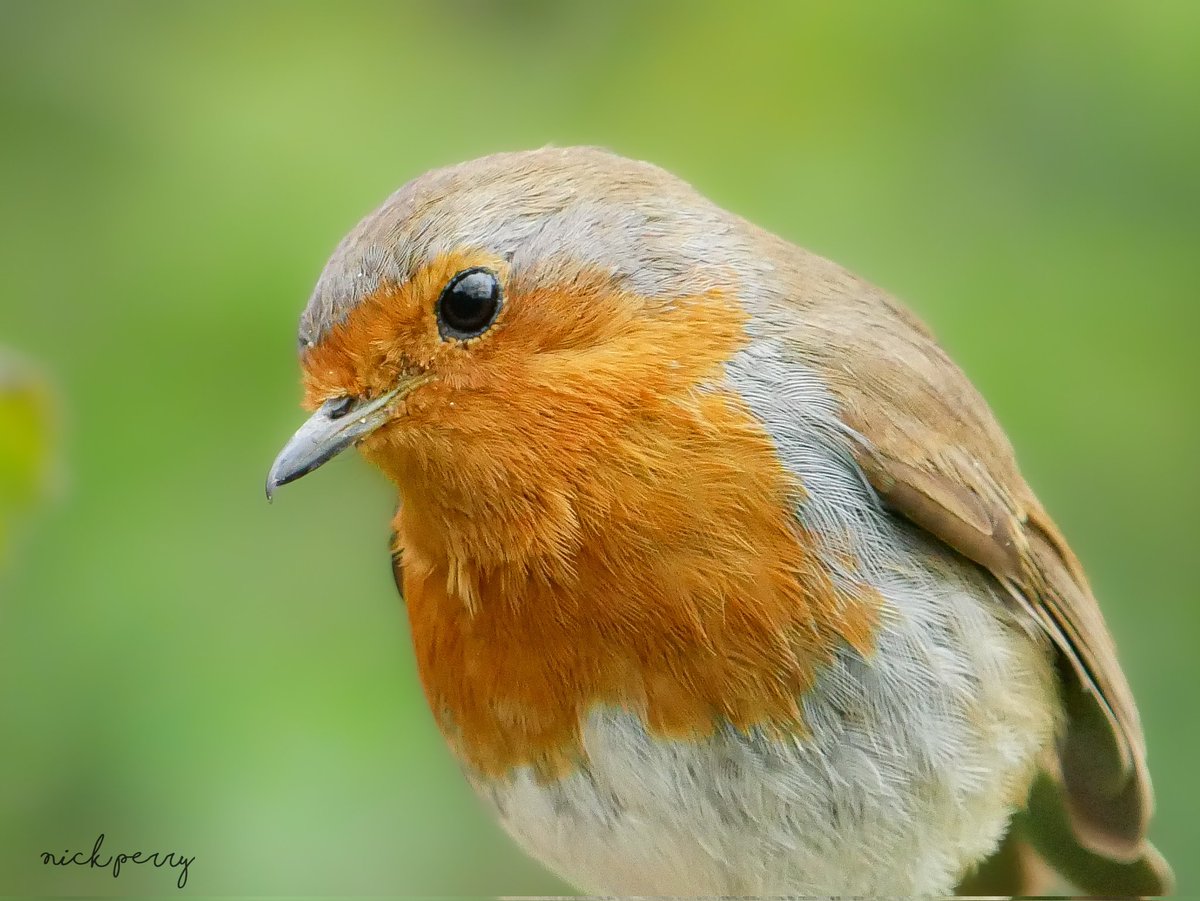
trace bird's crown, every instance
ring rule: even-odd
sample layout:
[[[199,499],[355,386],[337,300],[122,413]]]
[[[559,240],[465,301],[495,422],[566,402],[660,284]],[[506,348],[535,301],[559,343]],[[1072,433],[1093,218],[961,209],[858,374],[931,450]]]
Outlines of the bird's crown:
[[[728,278],[745,260],[732,238],[739,222],[665,170],[590,147],[571,147],[498,154],[426,173],[403,186],[356,226],[338,245],[317,283],[301,319],[299,335],[301,350],[318,344],[364,300],[385,286],[405,284],[432,262],[463,249],[481,251],[506,261],[515,276],[534,274],[564,282],[584,268],[599,272],[642,296],[655,297],[699,293]]]

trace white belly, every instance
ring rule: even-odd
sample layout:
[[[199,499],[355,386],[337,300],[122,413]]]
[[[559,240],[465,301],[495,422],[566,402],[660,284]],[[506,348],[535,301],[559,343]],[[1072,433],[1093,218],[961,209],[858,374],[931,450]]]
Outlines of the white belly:
[[[921,597],[895,595],[915,586],[907,577],[887,586],[890,602],[874,655],[865,661],[847,648],[802,704],[811,735],[788,742],[726,728],[705,742],[665,741],[650,736],[635,714],[610,708],[594,708],[583,727],[587,766],[561,781],[545,784],[523,769],[506,783],[474,783],[481,796],[495,808],[505,828],[530,854],[582,890],[603,894],[680,895],[860,895],[949,894],[968,868],[992,852],[1033,779],[1040,751],[1052,740],[1058,707],[1048,653],[1005,615],[982,580],[949,578]],[[930,589],[928,570],[917,582]]]

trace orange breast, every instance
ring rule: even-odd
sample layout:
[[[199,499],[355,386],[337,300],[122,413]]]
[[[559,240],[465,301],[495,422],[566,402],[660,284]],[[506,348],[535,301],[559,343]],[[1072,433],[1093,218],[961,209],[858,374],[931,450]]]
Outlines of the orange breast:
[[[783,472],[770,441],[736,397],[719,391],[699,395],[692,411],[652,410],[647,423],[667,470],[598,469],[563,493],[551,462],[543,476],[547,496],[534,499],[533,507],[567,504],[578,529],[568,564],[541,567],[522,555],[481,563],[446,546],[443,517],[434,514],[423,491],[407,492],[395,525],[405,567],[405,592],[419,668],[431,708],[457,755],[481,774],[497,776],[524,764],[549,777],[567,772],[578,758],[581,717],[596,703],[636,710],[655,734],[674,737],[706,736],[721,719],[740,727],[762,725],[795,731],[804,729],[797,700],[813,682],[815,670],[842,641],[868,653],[879,601],[867,587],[838,588],[793,513],[804,489]],[[496,539],[520,550],[539,544],[524,533]]]
[[[435,373],[429,383],[412,392],[394,426],[377,431],[360,449],[399,486],[403,504],[395,524],[415,651],[428,700],[444,733],[462,759],[482,774],[499,775],[525,764],[548,776],[569,770],[580,755],[580,720],[594,704],[610,704],[636,711],[661,736],[705,736],[720,722],[803,730],[798,701],[841,641],[868,652],[880,602],[870,588],[833,581],[794,514],[805,490],[781,466],[771,440],[739,396],[724,388],[724,364],[746,343],[745,312],[731,292],[714,291],[667,301],[630,294],[603,272],[573,268],[567,282],[512,278],[496,327],[466,347],[440,342],[430,315],[439,285],[465,265],[505,265],[464,252],[439,259],[403,286],[383,289],[305,357],[309,405],[339,394],[377,393],[408,366]]]

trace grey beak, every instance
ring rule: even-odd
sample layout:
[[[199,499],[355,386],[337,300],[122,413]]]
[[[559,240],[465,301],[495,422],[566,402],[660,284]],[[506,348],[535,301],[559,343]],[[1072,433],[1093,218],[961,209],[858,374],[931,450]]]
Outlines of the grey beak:
[[[266,497],[270,502],[276,489],[313,471],[356,442],[382,426],[391,416],[390,404],[399,395],[407,391],[411,384],[405,384],[378,398],[364,402],[345,397],[332,399],[326,402],[307,420],[287,443],[273,463],[266,481]]]

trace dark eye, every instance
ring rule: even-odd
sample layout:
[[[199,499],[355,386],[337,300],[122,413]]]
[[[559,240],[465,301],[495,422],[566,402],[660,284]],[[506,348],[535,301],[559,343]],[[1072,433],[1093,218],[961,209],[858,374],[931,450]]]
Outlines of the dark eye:
[[[501,291],[498,277],[488,269],[474,268],[460,272],[446,285],[437,303],[436,314],[440,333],[443,338],[466,339],[478,336],[488,329],[498,313],[501,303]]]

